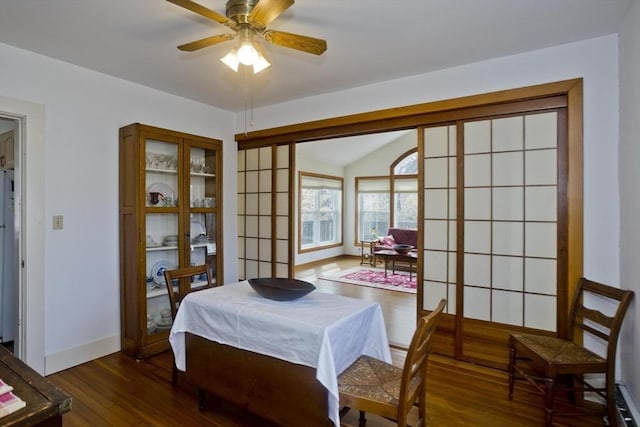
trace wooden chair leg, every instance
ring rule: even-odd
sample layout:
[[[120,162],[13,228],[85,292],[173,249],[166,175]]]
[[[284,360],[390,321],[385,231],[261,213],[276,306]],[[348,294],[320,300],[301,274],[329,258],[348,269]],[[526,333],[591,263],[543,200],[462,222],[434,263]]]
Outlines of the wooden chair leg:
[[[359,414],[359,427],[365,427],[366,425],[366,418],[365,413],[364,411],[360,411]]]
[[[510,350],[509,367],[509,396],[508,394],[509,400],[513,400],[513,396],[515,377],[515,372],[516,354],[516,350],[514,346],[511,346]]]
[[[177,368],[175,362],[175,357],[176,356],[172,355],[172,386],[176,386],[178,381],[178,373]]]
[[[198,409],[202,411],[203,410],[204,410],[206,406],[205,397],[205,393],[204,389],[199,388],[198,391]]]
[[[176,366],[174,365],[172,368],[172,386],[176,386],[178,381],[178,374]]]
[[[545,427],[552,427],[553,406],[554,392],[554,378],[546,378],[545,381]]]

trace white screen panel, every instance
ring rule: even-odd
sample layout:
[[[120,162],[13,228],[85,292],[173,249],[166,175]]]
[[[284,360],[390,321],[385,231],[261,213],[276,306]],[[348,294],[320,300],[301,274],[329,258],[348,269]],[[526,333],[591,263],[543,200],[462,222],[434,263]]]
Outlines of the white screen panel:
[[[258,191],[263,192],[271,192],[272,180],[272,175],[271,170],[262,170],[260,171],[259,172],[259,187]]]
[[[493,256],[492,277],[492,287],[497,288],[516,291],[523,291],[524,260],[520,257],[513,257]]]
[[[519,222],[494,222],[493,227],[493,253],[504,255],[523,255],[523,224]]]
[[[259,214],[262,215],[270,215],[271,213],[271,207],[272,193],[260,193],[258,197],[259,203]]]
[[[271,228],[271,216],[260,216],[259,219],[259,232],[258,236],[261,238],[267,238],[267,239],[272,237]]]
[[[259,257],[260,261],[270,262],[272,260],[271,247],[271,239],[259,239]]]
[[[257,215],[259,212],[258,205],[259,207],[258,200],[258,195],[257,193],[254,193],[250,194],[246,194],[245,199],[245,213],[248,215]]]
[[[525,185],[557,185],[557,177],[556,150],[538,150],[536,151],[528,151],[525,155]]]
[[[491,313],[490,310],[491,305],[490,300],[491,294],[489,289],[476,288],[465,286],[464,291],[464,298],[465,302],[474,302],[472,303],[465,303],[464,308],[464,317],[467,318],[489,321]]]
[[[425,218],[430,219],[441,219],[448,218],[448,202],[449,190],[445,189],[435,189],[431,190],[424,190]]]
[[[256,170],[259,168],[259,149],[247,149],[249,150],[245,150],[246,154],[246,159],[245,168],[247,171]]]
[[[554,186],[549,186],[547,187],[528,187],[525,191],[525,204],[526,202],[525,217],[527,221],[557,221],[557,188]]]
[[[448,155],[448,131],[446,127],[426,128],[424,133],[425,141],[425,157],[442,157]]]
[[[478,154],[474,155],[465,155],[464,164],[464,173],[465,177],[464,179],[465,187],[478,186],[486,187],[491,185],[491,156],[487,154]]]
[[[496,290],[492,290],[492,321],[502,323],[513,325],[521,325],[523,322],[523,297],[521,293]]]
[[[491,223],[487,221],[465,221],[464,226],[465,239],[464,246],[464,252],[472,252],[489,253],[491,250]]]
[[[260,169],[270,169],[272,166],[272,147],[270,146],[268,147],[261,147],[259,150],[259,161]]]
[[[476,122],[469,122],[464,124],[464,149],[466,154],[473,153],[485,153],[491,151],[491,129],[489,121],[480,121]]]
[[[465,211],[465,219],[480,220],[486,220],[491,219],[491,188],[471,188],[464,191],[465,203],[464,201]]]
[[[552,296],[525,294],[525,327],[541,329],[551,331],[556,331],[556,297]]]
[[[489,287],[491,280],[491,257],[487,255],[465,254],[464,261],[464,281],[465,285],[472,285],[484,287]],[[476,301],[470,300],[475,305]]]
[[[492,214],[494,220],[500,220],[519,221],[523,220],[523,189],[520,187],[492,188],[492,201],[493,207]]]
[[[425,223],[425,236],[424,245],[425,249],[442,250],[447,250],[448,244],[448,221],[442,220],[427,220]]]
[[[557,228],[555,223],[534,223],[530,222],[525,224],[525,255],[533,257],[538,257],[555,258],[556,256],[557,238]]]
[[[557,261],[554,259],[549,259],[527,258],[525,261],[525,291],[529,292],[553,295],[556,293],[557,273]]]
[[[551,112],[552,113],[534,114],[526,116],[525,121],[525,145],[527,149],[546,148],[555,148],[557,145],[557,113]]]
[[[279,169],[285,169],[289,167],[289,146],[287,145],[277,146],[277,156],[276,167]]]
[[[251,238],[249,237],[245,239],[246,248],[245,246],[246,259],[258,260],[258,239],[256,238]]]
[[[522,185],[523,181],[523,152],[510,152],[508,153],[502,153],[494,154],[492,168],[493,173],[492,180],[493,178],[492,186],[511,186]]]
[[[507,118],[497,119],[492,121],[492,148],[494,152],[506,151],[523,150],[523,117],[511,117]]]
[[[245,236],[250,237],[258,237],[258,216],[252,215],[245,217]]]
[[[424,180],[426,188],[448,188],[448,158],[437,158],[435,159],[426,159],[424,162]]]
[[[424,251],[424,278],[427,280],[447,282],[447,252],[432,251],[428,251]]]

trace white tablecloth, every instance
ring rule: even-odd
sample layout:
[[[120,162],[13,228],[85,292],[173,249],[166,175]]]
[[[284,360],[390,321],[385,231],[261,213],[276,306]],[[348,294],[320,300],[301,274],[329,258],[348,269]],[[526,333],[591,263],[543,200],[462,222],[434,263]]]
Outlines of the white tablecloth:
[[[329,390],[329,418],[339,427],[339,399],[337,376],[360,356],[364,354],[389,362],[391,357],[381,307],[376,303],[315,291],[297,300],[289,302],[272,301],[261,297],[245,281],[189,294],[182,302],[169,336],[178,369],[185,371],[185,331],[216,342],[316,368],[316,378]]]

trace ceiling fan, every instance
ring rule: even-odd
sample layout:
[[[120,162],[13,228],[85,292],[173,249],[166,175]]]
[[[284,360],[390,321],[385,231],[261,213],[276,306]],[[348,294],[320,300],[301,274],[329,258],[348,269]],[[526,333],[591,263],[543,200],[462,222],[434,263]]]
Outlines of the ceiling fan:
[[[190,0],[166,0],[171,3],[180,6],[230,28],[234,33],[221,34],[208,37],[178,46],[181,51],[194,51],[220,43],[238,38],[240,44],[221,60],[236,72],[240,64],[253,66],[254,74],[270,66],[270,63],[266,60],[254,38],[258,36],[269,43],[317,55],[321,55],[328,48],[325,40],[310,37],[301,35],[267,29],[267,25],[279,16],[293,4],[295,0],[228,0],[226,4],[226,17],[210,9]]]

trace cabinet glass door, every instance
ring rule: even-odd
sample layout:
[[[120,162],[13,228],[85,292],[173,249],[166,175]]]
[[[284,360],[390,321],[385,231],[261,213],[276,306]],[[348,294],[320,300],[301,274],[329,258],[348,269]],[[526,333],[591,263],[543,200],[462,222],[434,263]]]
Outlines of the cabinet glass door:
[[[147,335],[151,335],[170,328],[172,324],[166,285],[163,271],[177,268],[180,264],[179,254],[182,243],[180,239],[178,203],[180,199],[179,172],[179,152],[177,143],[147,139],[145,145],[145,223],[146,245],[146,319]]]
[[[213,282],[217,282],[216,276],[217,252],[216,242],[217,238],[217,213],[216,150],[204,148],[188,146],[190,166],[188,185],[189,193],[189,229],[190,247],[188,253],[188,264],[193,265],[208,264]]]

